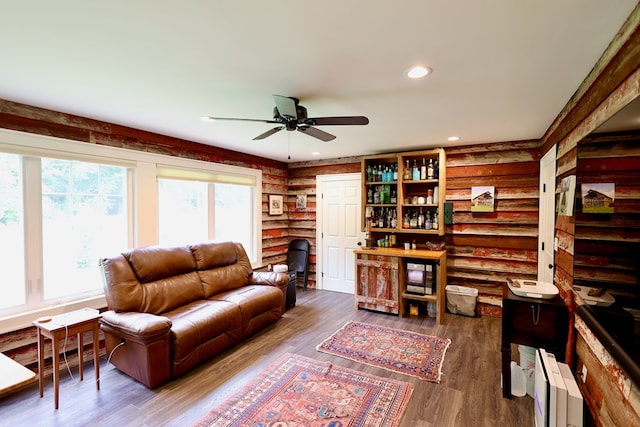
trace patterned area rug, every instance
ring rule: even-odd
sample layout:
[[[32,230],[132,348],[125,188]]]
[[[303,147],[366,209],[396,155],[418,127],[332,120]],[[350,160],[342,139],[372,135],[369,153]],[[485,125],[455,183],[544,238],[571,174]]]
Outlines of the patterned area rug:
[[[398,425],[414,388],[408,383],[378,377],[293,354],[287,353],[271,365],[249,384],[211,412],[196,425],[200,427],[208,426],[295,427],[344,427],[351,426],[390,427]]]
[[[417,333],[409,331],[389,328],[360,322],[349,322],[318,346],[316,350],[395,372],[413,376],[436,383],[440,382],[442,363],[451,340]]]

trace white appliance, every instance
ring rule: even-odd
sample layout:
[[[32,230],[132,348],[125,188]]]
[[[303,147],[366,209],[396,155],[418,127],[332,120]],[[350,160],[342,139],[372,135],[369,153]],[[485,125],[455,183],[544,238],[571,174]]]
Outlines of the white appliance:
[[[582,397],[568,365],[557,362],[554,355],[538,348],[535,359],[535,373],[534,418],[536,427],[583,427],[583,404]]]

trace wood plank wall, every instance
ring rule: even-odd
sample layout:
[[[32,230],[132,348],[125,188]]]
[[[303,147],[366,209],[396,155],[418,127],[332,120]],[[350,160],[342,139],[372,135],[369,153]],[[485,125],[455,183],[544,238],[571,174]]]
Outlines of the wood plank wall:
[[[453,203],[454,212],[453,219],[454,224],[446,227],[448,256],[447,269],[447,284],[477,288],[479,292],[477,311],[482,314],[500,315],[502,287],[508,277],[536,280],[537,276],[538,211],[540,142],[533,140],[446,148],[447,170],[446,201]],[[475,186],[495,186],[495,197],[494,212],[488,213],[471,212],[471,189]]]
[[[316,253],[316,217],[317,209],[316,176],[321,175],[356,173],[360,173],[361,158],[359,157],[340,158],[327,160],[290,163],[288,171],[288,187],[287,206],[289,214],[289,229],[288,234],[290,240],[298,238],[307,239],[310,243],[310,259],[308,287],[316,288]],[[307,209],[301,209],[296,208],[296,195],[307,195]]]

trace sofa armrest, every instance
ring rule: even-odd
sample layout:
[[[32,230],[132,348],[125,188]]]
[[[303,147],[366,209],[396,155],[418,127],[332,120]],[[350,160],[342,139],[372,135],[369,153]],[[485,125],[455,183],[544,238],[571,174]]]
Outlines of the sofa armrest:
[[[290,276],[286,273],[274,272],[270,272],[254,271],[249,280],[249,284],[255,284],[275,286],[281,287],[287,284],[290,280]]]
[[[142,340],[148,340],[161,335],[168,333],[172,325],[171,320],[166,317],[148,313],[130,312],[117,312],[110,310],[102,313],[102,322],[110,327],[128,335],[138,337]]]

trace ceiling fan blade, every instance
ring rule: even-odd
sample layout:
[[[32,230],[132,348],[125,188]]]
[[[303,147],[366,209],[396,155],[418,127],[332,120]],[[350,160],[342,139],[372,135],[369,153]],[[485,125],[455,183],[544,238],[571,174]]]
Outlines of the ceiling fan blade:
[[[337,137],[331,134],[316,128],[308,126],[298,126],[297,129],[298,131],[319,139],[325,142],[331,141]]]
[[[278,126],[278,127],[273,128],[253,138],[253,140],[261,140],[266,138],[284,129],[286,127],[282,126]]]
[[[246,121],[251,122],[272,123],[281,123],[278,121],[272,120],[258,119],[236,118],[219,117],[207,116],[207,120],[214,121]]]
[[[369,123],[369,119],[364,116],[340,116],[338,117],[326,117],[308,118],[305,122],[310,125],[366,125]]]
[[[298,118],[297,109],[297,99],[278,95],[272,95],[278,111],[281,116],[286,116],[297,119]]]

